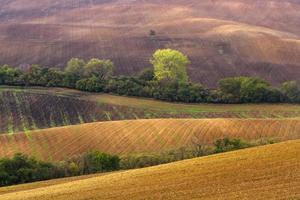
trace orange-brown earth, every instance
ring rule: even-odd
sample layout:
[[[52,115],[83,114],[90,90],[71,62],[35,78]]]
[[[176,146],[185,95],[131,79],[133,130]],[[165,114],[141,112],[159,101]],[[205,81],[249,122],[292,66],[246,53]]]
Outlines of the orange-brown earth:
[[[32,131],[28,131],[21,133],[8,135],[4,134],[0,135],[0,157],[11,156],[19,152],[47,160],[64,160],[76,155],[80,155],[92,150],[97,150],[120,155],[146,153],[160,153],[185,147],[195,147],[194,144],[211,145],[216,140],[225,137],[241,138],[250,141],[266,141],[270,140],[281,141],[296,139],[300,139],[300,120],[296,119],[273,120],[265,119],[204,119],[200,120],[196,119],[158,119],[154,120],[141,120],[87,123],[85,124]]]
[[[23,67],[27,64],[37,63],[49,66],[64,66],[67,60],[73,57],[89,58],[94,57],[112,59],[116,65],[116,74],[130,74],[149,66],[149,58],[155,49],[168,47],[178,49],[187,54],[192,61],[189,71],[191,79],[212,86],[221,78],[229,76],[245,75],[262,77],[273,83],[279,83],[288,80],[300,80],[300,0],[294,0],[178,0],[145,0],[141,1],[123,0],[82,0],[78,1],[72,0],[59,1],[55,0],[0,0],[0,64],[6,63]],[[148,32],[152,29],[156,31],[156,36],[150,37]]]

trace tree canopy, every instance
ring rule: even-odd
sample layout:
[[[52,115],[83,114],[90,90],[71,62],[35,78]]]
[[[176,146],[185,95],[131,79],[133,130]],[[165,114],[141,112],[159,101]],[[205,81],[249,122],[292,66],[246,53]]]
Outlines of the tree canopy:
[[[84,70],[84,75],[87,77],[91,77],[95,76],[96,77],[102,82],[106,82],[112,76],[113,72],[114,65],[113,64],[110,60],[102,60],[94,58],[93,58],[85,65]]]
[[[150,60],[154,67],[154,73],[155,77],[158,81],[163,80],[169,80],[179,82],[188,82],[187,67],[190,63],[189,59],[185,55],[180,52],[176,50],[168,49],[160,49],[155,52]]]
[[[107,92],[121,95],[147,97],[163,100],[172,101],[200,103],[255,103],[268,102],[272,103],[279,102],[300,103],[300,89],[297,81],[290,81],[282,84],[281,87],[274,87],[265,80],[255,77],[233,77],[220,80],[218,84],[218,88],[211,89],[199,84],[189,81],[186,68],[190,61],[185,55],[178,51],[170,49],[162,49],[155,52],[151,60],[154,67],[148,68],[139,73],[129,76],[125,75],[113,76],[113,72],[114,64],[109,60],[105,60],[94,58],[86,62],[78,58],[72,58],[68,63],[64,70],[33,65],[25,69],[20,69],[5,65],[0,67],[0,85],[33,86],[58,87],[67,87],[92,92]]]
[[[283,94],[291,103],[295,103],[300,102],[300,87],[299,89],[297,81],[290,81],[283,83],[281,86],[281,90]]]
[[[250,103],[267,102],[271,102],[275,101],[276,102],[280,101],[280,96],[279,91],[275,89],[268,83],[264,80],[258,78],[250,77],[234,77],[230,78],[221,79],[218,84],[220,93],[223,101],[230,103],[237,103],[246,102]]]
[[[73,58],[69,60],[66,67],[65,71],[68,73],[76,75],[80,77],[82,76],[84,71],[85,61],[81,59],[77,58]]]

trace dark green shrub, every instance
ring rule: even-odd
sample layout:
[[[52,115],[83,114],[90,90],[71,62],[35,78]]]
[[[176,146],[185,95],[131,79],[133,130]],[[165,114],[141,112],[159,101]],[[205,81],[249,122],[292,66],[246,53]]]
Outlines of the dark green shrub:
[[[79,175],[118,170],[120,161],[119,157],[95,151],[82,155],[67,161],[62,161],[58,163],[51,163],[47,162],[39,161],[32,157],[27,156],[22,154],[15,154],[13,158],[4,158],[0,159],[0,186],[4,186],[16,184],[26,183],[45,180],[56,178],[66,177]]]
[[[106,154],[107,153],[102,153],[97,151],[93,151],[84,155],[83,160],[84,158],[84,170],[83,168],[84,174],[96,173],[99,172],[104,172],[113,171],[119,169],[119,165],[120,159],[118,156]]]
[[[97,77],[94,76],[89,78],[83,79],[82,79],[76,82],[76,89],[83,90],[81,91],[96,92],[102,92],[104,90],[104,86]]]
[[[121,158],[120,165],[122,169],[127,169],[140,168],[152,166],[161,164],[162,163],[163,163],[161,158],[159,154],[136,154],[138,155],[133,155],[125,156]]]
[[[299,85],[297,81],[290,81],[282,84],[280,90],[281,88],[281,92],[282,92],[285,99],[285,101],[287,101],[293,103],[299,103],[300,101],[300,87],[297,85]]]
[[[246,142],[240,139],[234,138],[224,137],[226,138],[216,140],[214,143],[215,149],[215,153],[219,153],[224,152],[235,150],[246,148],[252,146],[252,144]]]
[[[10,185],[15,184],[32,182],[36,181],[45,180],[52,178],[53,178],[53,172],[55,168],[53,164],[45,162],[39,161],[35,159],[22,154],[15,154],[15,155],[12,159],[6,158],[0,159],[0,186]]]

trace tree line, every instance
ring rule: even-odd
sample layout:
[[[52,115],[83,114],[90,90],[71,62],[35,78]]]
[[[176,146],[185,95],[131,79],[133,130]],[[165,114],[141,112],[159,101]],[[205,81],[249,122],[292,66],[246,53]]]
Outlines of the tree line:
[[[150,60],[153,67],[144,70],[136,75],[128,76],[114,76],[113,72],[114,64],[109,60],[104,60],[93,58],[86,62],[82,59],[76,58],[71,59],[63,70],[54,68],[47,68],[34,65],[25,70],[21,70],[7,65],[0,67],[0,84],[4,85],[27,86],[62,87],[72,88],[84,91],[93,92],[104,92],[130,96],[145,97],[153,98],[161,100],[196,103],[256,103],[269,102],[274,103],[278,102],[295,103],[300,103],[300,91],[299,84],[295,81],[288,81],[277,87],[273,86],[265,80],[254,77],[232,77],[219,80],[217,89],[209,89],[201,84],[195,83],[190,81],[187,73],[187,67],[190,63],[189,59],[185,55],[178,51],[170,49],[162,49],[155,52]]]
[[[95,173],[99,173],[113,171],[118,170],[119,166],[120,158],[117,156],[99,152],[97,151],[92,151],[80,156],[72,158],[67,161],[63,161],[56,163],[46,162],[38,160],[36,158],[25,155],[20,153],[16,154],[11,158],[4,158],[0,159],[0,186],[4,186],[46,180],[58,178],[67,177],[90,174]]]
[[[270,144],[274,143],[275,141],[269,139],[249,142],[238,138],[231,138],[227,137],[218,139],[211,145],[205,145],[199,136],[195,135],[190,146],[182,147],[178,149],[171,150],[159,153],[145,153],[124,155],[120,157],[116,155],[112,155],[97,151],[91,151],[80,156],[74,156],[63,161],[57,162],[49,162],[41,161],[33,157],[30,157],[24,154],[18,153],[11,158],[0,158],[0,187],[5,186],[40,181],[58,178],[68,177],[91,174],[109,172],[118,170],[122,170],[140,168],[158,165],[177,161],[187,159],[205,156],[213,154],[247,148],[255,146]]]

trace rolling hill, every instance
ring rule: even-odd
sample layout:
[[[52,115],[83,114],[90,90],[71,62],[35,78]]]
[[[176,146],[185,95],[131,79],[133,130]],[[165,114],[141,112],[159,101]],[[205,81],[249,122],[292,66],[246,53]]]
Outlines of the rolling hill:
[[[0,133],[7,133],[12,134],[16,132],[33,130],[43,128],[47,128],[60,126],[64,126],[72,124],[79,124],[87,122],[104,121],[141,118],[145,117],[146,113],[144,110],[109,104],[110,103],[101,103],[85,100],[81,100],[74,96],[75,91],[69,90],[69,94],[53,94],[45,92],[34,92],[12,89],[4,90],[6,89],[0,91]],[[147,115],[151,117],[151,112]]]
[[[117,200],[198,199],[212,200],[219,199],[238,200],[243,199],[300,200],[300,104],[200,104],[168,102],[145,98],[121,96],[108,93],[91,93],[73,89],[49,87],[27,87],[28,84],[39,85],[64,85],[72,86],[76,75],[50,70],[42,70],[41,82],[36,80],[34,71],[30,74],[26,73],[31,65],[54,69],[64,69],[70,59],[76,57],[88,60],[92,58],[109,59],[115,63],[113,81],[108,84],[100,76],[96,67],[90,66],[77,70],[81,81],[76,83],[76,88],[92,91],[108,85],[106,92],[117,90],[119,95],[130,86],[135,91],[140,90],[148,96],[171,95],[177,90],[174,85],[146,82],[141,78],[118,76],[136,74],[146,68],[151,67],[150,58],[157,49],[169,48],[179,50],[192,61],[187,70],[191,82],[204,84],[209,96],[205,102],[216,102],[222,95],[232,99],[237,97],[215,89],[220,79],[227,77],[249,76],[264,79],[275,87],[266,89],[258,80],[242,81],[240,93],[250,92],[241,99],[245,102],[262,94],[266,102],[273,102],[280,98],[285,102],[297,102],[296,81],[279,87],[282,82],[296,80],[300,84],[300,0],[61,0],[0,0],[0,67],[7,64],[25,71],[15,77],[13,68],[5,67],[0,78],[1,83],[27,86],[0,86],[0,184],[13,186],[0,188],[0,200],[74,200],[113,199]],[[178,81],[178,95],[190,98],[197,92],[201,92],[197,85],[185,85]],[[12,185],[53,178],[74,176],[80,174],[86,175],[18,185]],[[231,83],[227,86],[236,93],[238,84]],[[224,153],[215,153],[244,147],[250,148]],[[89,174],[93,172],[119,170],[107,173]],[[10,160],[18,152],[30,157],[16,156]],[[99,152],[116,155],[108,162],[110,156]],[[151,164],[157,166],[138,169]],[[230,144],[225,138],[230,138],[234,144]],[[49,163],[35,161],[32,157]],[[93,154],[85,154],[92,151],[100,151]],[[174,97],[174,101],[184,98]],[[140,89],[141,84],[147,84]]]
[[[300,58],[300,4],[299,0],[224,0],[170,0],[166,1],[150,0],[139,1],[135,0],[65,0],[61,1],[51,0],[46,0],[42,3],[38,0],[0,0],[0,64],[9,64],[25,68],[30,64],[36,64],[63,67],[71,57],[91,58],[96,57],[110,59],[116,64],[116,74],[131,74],[149,66],[149,59],[154,50],[160,48],[172,48],[177,49],[187,54],[193,63],[188,70],[192,80],[214,87],[218,80],[224,77],[245,75],[262,77],[275,84],[288,80],[299,80],[300,72],[299,68]],[[155,30],[156,36],[149,36],[149,30]]]
[[[108,94],[100,94],[81,92],[76,90],[57,88],[26,88],[6,87],[2,86],[0,89],[0,133],[7,133],[11,134],[23,131],[27,131],[39,129],[100,121],[107,121],[137,119],[172,118],[295,118],[300,117],[300,105],[282,104],[250,104],[238,105],[186,104],[172,103],[140,98],[116,96]]]
[[[277,144],[243,150],[194,159],[153,167],[114,173],[90,178],[83,177],[82,180],[58,180],[56,185],[54,181],[48,183],[22,185],[5,188],[0,189],[0,198],[3,200],[32,200],[39,199],[48,200],[52,199],[59,200],[68,199],[72,200],[95,199],[128,199],[132,200],[139,199],[207,199],[205,200],[220,199],[236,200],[239,199],[255,199],[259,200],[272,199],[291,199],[296,200],[300,198],[300,141],[296,140]]]
[[[85,124],[62,127],[47,129],[9,135],[0,135],[0,157],[11,156],[15,153],[21,152],[30,155],[46,160],[63,160],[76,155],[80,155],[92,150],[97,150],[108,153],[122,155],[144,153],[161,153],[197,144],[210,145],[217,139],[227,137],[242,138],[248,141],[273,140],[278,141],[282,141],[300,138],[300,120],[296,119],[280,119],[276,120],[252,119],[203,119],[199,120],[195,119],[157,119],[155,120],[143,120],[104,122],[100,122]]]

